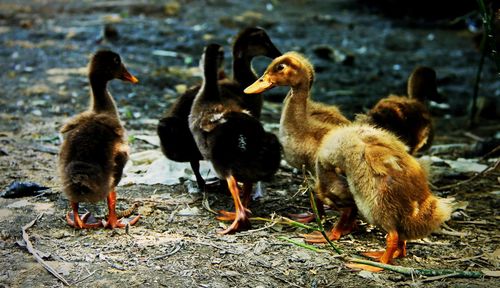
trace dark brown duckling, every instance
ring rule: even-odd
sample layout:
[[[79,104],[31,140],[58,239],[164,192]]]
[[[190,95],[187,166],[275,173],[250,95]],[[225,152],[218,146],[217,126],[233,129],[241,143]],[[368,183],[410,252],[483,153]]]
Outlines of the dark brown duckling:
[[[368,123],[385,129],[397,135],[409,148],[410,154],[415,154],[419,151],[423,151],[429,148],[432,143],[434,132],[431,115],[426,103],[427,99],[434,99],[438,98],[436,79],[436,73],[432,68],[426,67],[418,67],[413,70],[408,80],[407,87],[408,97],[402,96],[391,95],[381,100],[365,115],[357,115],[357,122]]]
[[[272,177],[279,167],[281,154],[281,147],[277,138],[274,134],[266,132],[257,118],[253,117],[250,113],[241,106],[239,102],[227,96],[222,95],[228,91],[221,89],[217,80],[217,56],[221,51],[222,47],[216,44],[211,44],[206,47],[201,61],[204,79],[202,86],[193,103],[189,119],[189,126],[200,152],[204,158],[210,161],[219,177],[226,180],[235,204],[235,212],[219,211],[222,215],[217,218],[223,220],[233,221],[232,225],[220,233],[230,233],[249,228],[250,224],[248,217],[249,211],[246,207],[249,201],[253,183],[262,180]],[[243,182],[243,204],[241,200],[237,181]]]
[[[89,81],[91,88],[91,104],[88,110],[72,118],[61,129],[65,139],[62,144],[59,157],[59,170],[64,192],[70,200],[73,212],[73,220],[69,211],[66,217],[68,224],[76,228],[95,228],[103,226],[102,222],[96,223],[85,223],[89,214],[84,215],[83,220],[78,213],[79,202],[96,202],[107,199],[109,214],[104,227],[112,229],[116,227],[122,228],[126,225],[119,220],[115,210],[116,198],[115,188],[121,179],[124,166],[128,160],[129,148],[126,141],[124,128],[122,127],[114,100],[107,90],[107,83],[115,78],[132,83],[138,83],[137,78],[130,74],[122,62],[118,54],[108,50],[101,50],[94,54],[89,65]],[[140,215],[128,223],[133,226],[139,219]]]
[[[252,59],[257,56],[266,56],[270,58],[274,58],[281,55],[280,51],[274,46],[266,32],[262,29],[257,27],[252,27],[244,30],[237,36],[233,46],[233,79],[227,78],[220,80],[221,89],[229,91],[221,96],[230,95],[231,99],[240,103],[241,107],[248,110],[255,117],[260,117],[263,99],[261,95],[256,95],[252,97],[246,97],[242,94],[244,88],[255,81],[257,77],[253,71],[251,65]],[[200,89],[201,85],[198,85],[191,88],[177,100],[160,120],[157,129],[160,140],[162,151],[167,158],[174,161],[183,162],[190,162],[191,166],[196,177],[199,189],[204,190],[205,182],[200,174],[199,169],[199,161],[203,159],[190,132],[188,122],[188,117],[194,99]],[[222,67],[222,62],[218,64]],[[219,58],[224,56],[218,55]]]

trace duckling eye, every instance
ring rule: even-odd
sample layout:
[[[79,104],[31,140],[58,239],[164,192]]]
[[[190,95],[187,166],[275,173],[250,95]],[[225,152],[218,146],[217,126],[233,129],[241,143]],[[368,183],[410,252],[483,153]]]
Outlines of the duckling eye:
[[[114,57],[113,60],[115,64],[120,64],[120,60],[119,57]]]
[[[282,63],[282,64],[277,65],[275,70],[278,71],[282,71],[286,66],[286,65]]]

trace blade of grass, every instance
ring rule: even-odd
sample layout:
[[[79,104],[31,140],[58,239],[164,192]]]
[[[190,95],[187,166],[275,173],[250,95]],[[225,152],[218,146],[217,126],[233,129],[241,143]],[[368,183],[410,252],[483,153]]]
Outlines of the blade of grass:
[[[320,233],[321,233],[327,242],[333,249],[339,255],[343,253],[342,250],[335,246],[329,238],[325,231],[325,230],[322,224],[321,218],[320,218],[317,206],[314,195],[312,189],[309,189],[309,196],[312,208],[314,213],[316,217],[316,221],[318,225]]]
[[[381,263],[362,259],[358,258],[351,258],[348,260],[353,262],[372,266],[395,272],[409,276],[413,275],[432,276],[430,277],[445,275],[450,275],[450,277],[471,278],[479,278],[484,276],[484,274],[480,272],[445,269],[425,269],[411,268],[386,264]]]
[[[328,250],[321,249],[314,246],[299,242],[289,238],[283,236],[279,236],[278,239],[281,240],[288,242],[300,247],[310,250],[315,252],[322,253],[328,252]]]

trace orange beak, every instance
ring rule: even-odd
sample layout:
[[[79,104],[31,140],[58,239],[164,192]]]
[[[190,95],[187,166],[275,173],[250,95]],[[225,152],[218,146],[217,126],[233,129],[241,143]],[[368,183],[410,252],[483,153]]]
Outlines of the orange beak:
[[[133,83],[134,84],[138,83],[139,81],[138,79],[125,69],[124,70],[120,78],[121,80]]]
[[[266,74],[264,74],[264,75],[249,86],[244,90],[244,93],[249,94],[256,94],[261,93],[270,89],[274,87],[275,86],[268,78]]]

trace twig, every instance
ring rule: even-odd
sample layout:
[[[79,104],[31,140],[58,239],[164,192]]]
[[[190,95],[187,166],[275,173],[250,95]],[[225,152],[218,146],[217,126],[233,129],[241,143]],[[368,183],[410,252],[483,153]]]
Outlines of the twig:
[[[243,237],[256,232],[271,228],[272,227],[277,224],[279,223],[277,222],[270,222],[270,224],[268,224],[263,227],[257,228],[258,229],[253,229],[241,232],[234,235],[234,236],[239,237]]]
[[[97,272],[97,270],[92,271],[94,272],[89,272],[88,275],[87,275],[81,279],[79,279],[73,283],[71,284],[74,285],[75,285],[86,280],[87,279]]]
[[[472,139],[476,141],[480,141],[480,142],[485,140],[485,139],[470,132],[464,132],[463,135]]]
[[[282,236],[278,237],[279,241],[280,240],[286,241],[300,247],[310,250],[315,252],[322,253],[328,252],[328,250],[321,249],[314,246],[299,242],[289,238]]]
[[[499,166],[500,168],[500,159],[493,164],[494,165],[489,166],[477,174],[468,179],[452,184],[436,188],[435,190],[437,191],[450,190],[450,189],[458,187],[462,185],[470,182],[487,173],[491,171],[496,170]]]
[[[208,201],[208,198],[205,192],[203,194],[202,207],[213,214],[216,214],[217,216],[218,213],[212,209],[211,208]]]
[[[433,276],[431,277],[438,276],[448,275],[448,277],[473,278],[479,278],[485,275],[481,272],[469,271],[465,271],[446,269],[441,269],[435,270],[431,269],[427,269],[409,268],[400,266],[396,266],[357,258],[350,258],[349,260],[353,262],[372,266],[399,273],[405,275],[410,275]]]
[[[454,223],[460,224],[464,224],[481,225],[489,225],[492,223],[490,223],[485,220],[468,221],[464,220],[455,220]]]
[[[448,262],[464,262],[480,258],[484,257],[484,255],[482,254],[480,255],[469,257],[456,259],[448,260]]]
[[[35,145],[31,147],[34,151],[36,151],[46,153],[54,155],[58,154],[58,152],[59,152],[57,148],[45,146],[39,145]]]
[[[426,278],[420,281],[424,282],[429,282],[443,279],[448,278],[455,277],[459,275],[458,273],[452,273],[450,274],[442,275],[431,277]]]
[[[433,234],[437,234],[453,236],[464,237],[470,234],[467,233],[465,232],[460,232],[455,230],[450,227],[445,223],[443,223],[441,229],[434,231]],[[448,230],[446,230],[442,228],[446,228]]]
[[[252,221],[274,222],[278,224],[283,224],[291,226],[296,227],[302,228],[310,230],[319,231],[319,229],[299,222],[295,221],[283,216],[279,216],[279,218],[277,219],[272,219],[261,217],[250,217],[249,220]]]
[[[152,259],[152,260],[156,260],[171,256],[172,255],[176,253],[181,249],[181,245],[176,245],[172,250],[165,254],[160,255],[153,258]]]
[[[38,255],[37,251],[33,246],[30,240],[29,241],[29,236],[26,230],[33,226],[37,220],[39,220],[43,215],[43,213],[40,213],[34,220],[22,227],[22,237],[26,244],[26,247],[30,253],[34,256],[37,262],[41,264],[44,268],[57,278],[67,286],[69,286],[70,285],[65,278],[58,273],[55,269],[48,264]]]
[[[492,155],[500,150],[500,145],[499,145],[493,149],[489,152],[485,154],[485,155],[481,157],[481,160],[485,160],[486,159]]]
[[[118,218],[122,218],[130,216],[136,209],[140,205],[137,203],[133,203],[128,209],[120,211],[116,211],[117,216]]]
[[[433,234],[444,235],[453,236],[464,237],[470,234],[464,232],[452,231],[441,229],[440,230],[434,231]]]

